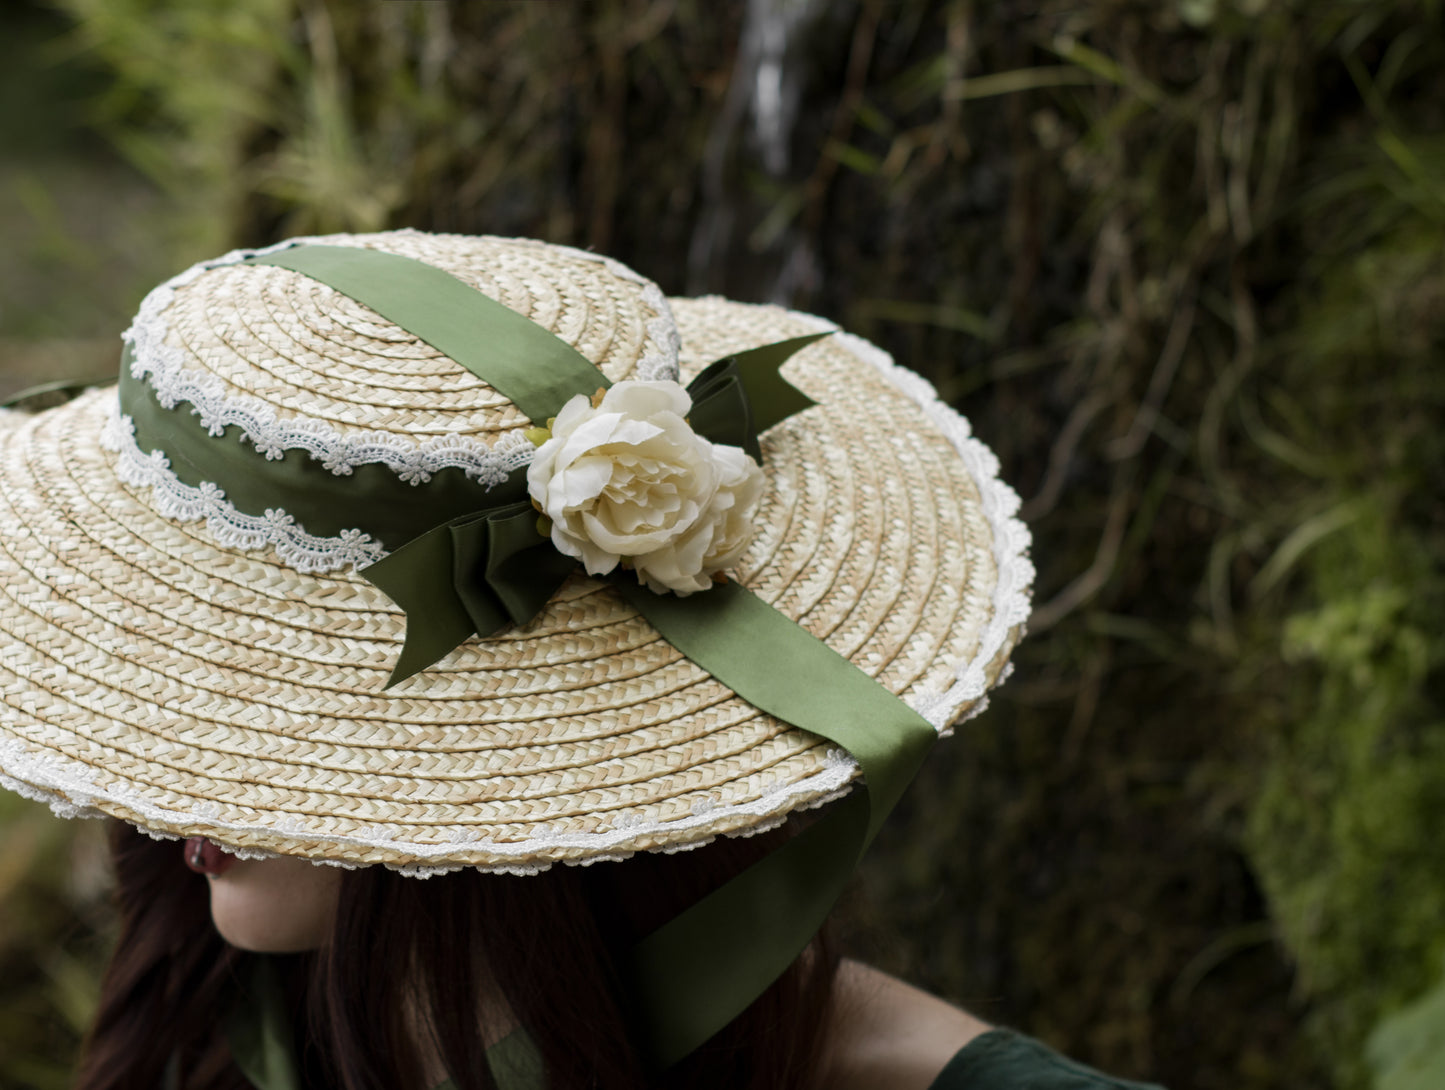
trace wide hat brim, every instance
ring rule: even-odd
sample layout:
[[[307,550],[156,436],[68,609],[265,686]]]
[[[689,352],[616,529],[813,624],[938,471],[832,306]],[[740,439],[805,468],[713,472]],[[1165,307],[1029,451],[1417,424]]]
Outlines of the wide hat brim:
[[[115,410],[115,390],[95,390],[44,414],[0,413],[0,782],[69,816],[111,814],[159,836],[207,836],[243,854],[282,853],[347,865],[384,864],[418,874],[465,866],[508,872],[697,845],[717,835],[754,831],[848,791],[858,764],[835,745],[757,711],[673,648],[607,584],[578,574],[529,625],[463,645],[434,667],[388,690],[384,686],[405,634],[403,613],[354,571],[302,575],[271,551],[222,546],[205,521],[162,517],[146,489],[121,481],[114,454],[96,440]],[[794,356],[783,375],[818,403],[763,435],[764,490],[754,540],[732,576],[905,700],[941,732],[980,707],[1023,629],[1032,573],[1015,494],[997,478],[997,461],[924,381],[861,339],[837,332]],[[672,300],[685,378],[732,351],[832,327],[808,314],[712,299]]]

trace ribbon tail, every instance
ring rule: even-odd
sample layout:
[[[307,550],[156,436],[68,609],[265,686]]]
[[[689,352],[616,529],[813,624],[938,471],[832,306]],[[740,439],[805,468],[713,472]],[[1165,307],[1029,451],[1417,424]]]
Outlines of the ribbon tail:
[[[301,1090],[302,1083],[295,1061],[296,1052],[286,1012],[282,985],[273,960],[267,955],[249,955],[242,963],[242,982],[231,1007],[223,1017],[223,1028],[234,1062],[248,1082],[259,1090]]]
[[[817,404],[780,374],[780,367],[799,350],[831,334],[826,331],[788,339],[736,353],[733,357],[752,407],[753,425],[759,435],[791,415]]]
[[[694,402],[689,418],[695,431],[712,442],[740,447],[755,460],[761,461],[760,434],[789,416],[817,404],[781,376],[779,368],[799,350],[829,334],[817,333],[760,346],[716,361],[706,367],[688,384],[687,391]]]
[[[359,572],[406,612],[405,642],[385,688],[389,688],[428,668],[477,632],[475,621],[455,592],[453,577],[455,562],[451,524],[445,523],[417,537]]]
[[[628,580],[616,579],[617,590],[671,644],[754,707],[846,749],[858,762],[866,782],[794,839],[643,939],[632,951],[630,965],[639,1023],[655,1062],[664,1068],[694,1050],[755,1000],[807,946],[842,891],[857,862],[937,738],[933,726],[900,699],[837,652],[738,583],[722,584],[686,599],[655,594]]]
[[[651,1059],[662,1070],[677,1062],[714,1035],[758,998],[810,943],[842,893],[866,844],[871,802],[862,787],[836,804],[816,823],[636,944],[630,962],[633,992]],[[746,955],[736,944],[719,940],[719,936],[747,935]]]

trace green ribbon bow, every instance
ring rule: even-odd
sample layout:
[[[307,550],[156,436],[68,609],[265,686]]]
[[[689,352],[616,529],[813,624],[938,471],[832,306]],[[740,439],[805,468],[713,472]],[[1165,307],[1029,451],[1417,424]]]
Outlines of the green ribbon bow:
[[[652,592],[633,580],[617,578],[613,586],[668,642],[755,708],[844,748],[858,763],[864,782],[801,834],[642,940],[630,958],[630,982],[642,1041],[660,1069],[694,1050],[756,999],[812,939],[872,838],[937,737],[930,723],[843,656],[734,581],[685,598]],[[179,479],[191,485],[215,481],[237,511],[257,516],[279,505],[311,534],[333,536],[360,526],[393,553],[362,571],[408,610],[405,669],[450,649],[467,636],[531,617],[575,562],[558,554],[537,530],[522,476],[516,473],[485,494],[458,469],[441,470],[425,486],[409,486],[383,465],[362,465],[340,480],[301,450],[268,460],[239,441],[238,428],[206,429],[180,406],[164,407],[126,361],[119,396],[142,450],[162,450]],[[594,365],[553,334],[436,268],[396,255],[364,248],[299,245],[247,261],[287,267],[331,285],[427,342],[499,390],[534,421],[552,417],[570,397],[608,385]],[[736,444],[757,457],[759,433],[811,403],[778,374],[782,362],[820,334],[756,348],[709,366],[692,384],[694,429],[712,441]]]
[[[539,531],[536,511],[528,503],[505,500],[452,519],[425,532],[360,572],[408,613],[406,641],[387,686],[393,685],[428,667],[474,635],[489,636],[512,624],[524,624],[536,615],[579,564],[558,551]],[[758,433],[815,403],[779,376],[778,368],[798,350],[828,334],[820,333],[793,338],[740,353],[709,365],[686,387],[693,402],[689,418],[695,432],[712,442],[742,447],[756,460],[762,459]],[[525,491],[526,468],[515,470],[506,492]]]

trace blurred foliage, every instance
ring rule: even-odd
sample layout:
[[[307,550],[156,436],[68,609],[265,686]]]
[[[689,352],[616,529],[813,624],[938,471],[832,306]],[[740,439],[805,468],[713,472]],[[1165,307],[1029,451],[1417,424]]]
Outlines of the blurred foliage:
[[[1434,1090],[1445,1083],[1445,977],[1428,992],[1404,1009],[1397,1011],[1380,1024],[1372,1034],[1368,1046],[1368,1056],[1375,1075],[1375,1090]]]
[[[94,96],[107,84],[106,68],[99,60],[78,56],[72,46],[55,38],[65,23],[52,13],[18,3],[0,12],[0,143],[0,235],[4,240],[4,259],[0,261],[0,381],[22,383],[60,374],[102,374],[114,368],[119,352],[117,333],[137,304],[146,283],[162,273],[170,261],[151,241],[155,206],[153,189],[114,154],[86,124]]]
[[[938,754],[880,843],[844,916],[855,946],[983,1014],[1022,1026],[1099,1065],[1201,1090],[1331,1085],[1406,1090],[1437,1018],[1431,973],[1444,954],[1445,862],[1431,821],[1445,806],[1439,636],[1445,614],[1445,412],[1445,28],[1440,0],[850,0],[344,4],[319,0],[54,0],[78,21],[69,41],[108,73],[101,125],[171,199],[150,223],[175,265],[292,233],[403,226],[530,235],[608,251],[674,291],[773,300],[831,315],[929,376],[999,454],[1036,533],[1037,609],[1012,682]],[[34,1051],[57,1069],[84,1005],[41,953],[0,994],[40,991],[51,1013]],[[17,856],[37,896],[68,896],[40,856]],[[63,913],[42,909],[25,933],[39,951],[64,931]],[[0,1082],[47,1084],[0,1044]],[[0,998],[0,1017],[40,1018],[17,998]]]
[[[1326,998],[1315,1013],[1321,1040],[1331,1042],[1342,1070],[1358,1065],[1353,1051],[1382,1009],[1423,990],[1445,951],[1445,852],[1428,831],[1445,809],[1445,712],[1439,680],[1445,654],[1438,637],[1445,610],[1445,512],[1438,489],[1445,460],[1445,366],[1445,225],[1396,206],[1390,169],[1409,144],[1381,141],[1375,180],[1352,196],[1388,230],[1359,241],[1364,248],[1330,254],[1317,297],[1300,311],[1296,349],[1263,394],[1256,438],[1270,455],[1302,471],[1290,498],[1294,525],[1255,580],[1263,592],[1294,575],[1301,593],[1289,597],[1275,682],[1278,704],[1256,710],[1268,757],[1246,838],[1270,896],[1272,915],[1301,967],[1301,990]],[[1438,199],[1445,199],[1445,178],[1438,176]]]
[[[171,205],[151,222],[152,229],[176,233],[181,245],[212,253],[227,244],[235,215],[252,184],[245,168],[250,134],[276,112],[272,89],[277,68],[300,63],[289,35],[292,0],[248,0],[244,3],[208,0],[185,3],[155,3],[148,0],[81,0],[60,5],[76,19],[76,46],[89,47],[106,60],[114,77],[97,104],[98,120],[126,156],[163,187]]]
[[[106,929],[105,872],[99,822],[60,823],[46,810],[5,791],[0,799],[0,946],[0,1086],[17,1090],[61,1090],[69,1085],[76,1042],[92,1018],[98,989],[98,971]]]

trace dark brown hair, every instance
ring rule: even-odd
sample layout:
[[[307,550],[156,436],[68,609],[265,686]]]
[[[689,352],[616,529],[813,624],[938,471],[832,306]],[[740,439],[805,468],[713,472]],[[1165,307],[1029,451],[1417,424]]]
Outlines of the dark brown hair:
[[[830,944],[821,936],[763,996],[704,1046],[666,1072],[652,1071],[633,1042],[620,958],[638,938],[778,845],[782,831],[743,840],[724,839],[695,851],[582,867],[558,866],[537,876],[515,877],[464,871],[419,881],[373,866],[344,874],[331,939],[321,951],[275,959],[285,979],[307,1090],[423,1090],[420,1056],[427,1043],[440,1055],[458,1090],[481,1090],[495,1086],[485,1060],[482,1014],[487,997],[500,995],[544,1057],[550,1090],[794,1090],[816,1082],[836,960]],[[185,869],[176,842],[156,842],[118,822],[112,832],[121,931],[103,983],[98,1015],[84,1050],[76,1090],[126,1090],[164,1086],[169,1075],[182,1090],[240,1090],[249,1086],[232,1061],[219,1023],[244,955],[226,944],[211,925],[206,879]]]

